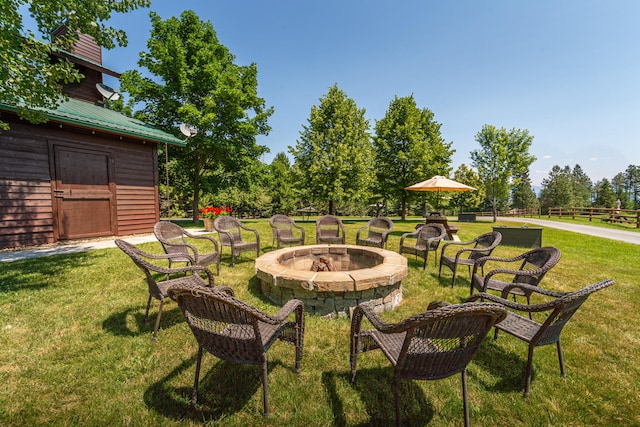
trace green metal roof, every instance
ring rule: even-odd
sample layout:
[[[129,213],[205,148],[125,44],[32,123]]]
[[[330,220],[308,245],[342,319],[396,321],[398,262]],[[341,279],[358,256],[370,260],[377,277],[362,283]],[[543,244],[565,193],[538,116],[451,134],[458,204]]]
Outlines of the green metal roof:
[[[183,147],[187,144],[171,134],[155,128],[141,121],[112,110],[86,102],[71,98],[61,103],[56,110],[44,109],[50,121],[67,124],[134,138],[152,142],[169,144]],[[0,109],[16,112],[16,107],[0,104]]]

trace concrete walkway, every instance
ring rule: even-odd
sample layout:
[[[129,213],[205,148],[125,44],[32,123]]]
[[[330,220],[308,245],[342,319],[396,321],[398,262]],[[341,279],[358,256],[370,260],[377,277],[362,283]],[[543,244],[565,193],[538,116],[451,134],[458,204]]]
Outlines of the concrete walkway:
[[[524,223],[533,225],[559,229],[588,235],[640,245],[640,232],[613,229],[567,222],[560,222],[533,218],[511,217],[498,217],[499,221]],[[482,217],[479,219],[492,221],[492,217]]]
[[[618,230],[601,227],[552,221],[532,218],[504,217],[498,217],[499,221],[524,223],[539,226],[559,229],[599,237],[640,245],[640,232]],[[0,262],[9,262],[54,255],[75,253],[98,249],[112,248],[116,246],[113,240],[101,240],[90,242],[61,244],[48,247],[20,250],[0,252]],[[139,236],[122,239],[131,243],[136,244],[147,242],[156,241],[156,237],[152,234]],[[205,230],[193,230],[188,230],[193,233],[205,233]],[[477,219],[492,221],[491,217],[480,217]]]

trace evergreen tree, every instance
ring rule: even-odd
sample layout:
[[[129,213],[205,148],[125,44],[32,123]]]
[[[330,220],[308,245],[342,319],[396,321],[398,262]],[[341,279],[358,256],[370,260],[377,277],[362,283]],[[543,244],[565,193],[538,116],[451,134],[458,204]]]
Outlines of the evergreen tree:
[[[611,208],[615,207],[616,201],[616,195],[612,185],[605,177],[595,185],[596,190],[595,207],[607,208]]]
[[[573,197],[573,184],[571,170],[568,165],[561,169],[558,165],[554,165],[547,178],[543,179],[542,184],[542,189],[540,195],[540,203],[542,208],[561,207],[572,207]]]
[[[517,175],[517,179],[511,191],[512,203],[512,207],[519,209],[537,209],[540,205],[539,201],[532,187],[529,175],[529,170]]]
[[[320,99],[320,105],[312,106],[308,124],[304,125],[295,147],[288,147],[294,158],[294,167],[298,181],[307,193],[309,198],[327,203],[328,212],[334,215],[337,203],[366,203],[370,197],[373,178],[373,150],[370,135],[368,134],[369,124],[364,116],[365,110],[358,108],[354,100],[348,97],[337,85],[330,87],[327,94]]]

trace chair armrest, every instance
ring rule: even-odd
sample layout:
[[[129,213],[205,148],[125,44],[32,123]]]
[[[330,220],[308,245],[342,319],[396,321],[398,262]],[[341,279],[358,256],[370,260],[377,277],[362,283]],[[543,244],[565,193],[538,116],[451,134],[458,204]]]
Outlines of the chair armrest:
[[[269,316],[275,321],[274,324],[279,324],[285,321],[288,316],[294,311],[296,311],[296,321],[298,322],[302,317],[304,313],[304,305],[302,301],[297,299],[291,299],[283,306],[281,308],[274,316]]]
[[[215,286],[212,288],[216,291],[224,293],[230,296],[234,296],[234,292],[232,288],[228,286],[218,285],[220,286]]]
[[[356,237],[356,241],[360,239],[360,236],[361,232],[368,228],[368,225],[364,225],[366,226],[361,227],[357,230]]]
[[[451,303],[443,301],[433,301],[428,305],[427,310],[432,310],[444,307],[451,305]]]
[[[201,235],[195,235],[185,231],[185,235],[189,237],[190,238],[210,241],[214,246],[215,247],[215,251],[218,252],[219,250],[218,243],[216,239],[211,236]]]
[[[529,313],[550,311],[563,302],[558,299],[544,303],[528,305],[515,302],[488,293],[480,292],[482,293],[477,293],[468,298],[465,302],[473,302],[477,300],[488,300],[497,303],[514,310]]]
[[[459,245],[457,246],[466,245],[470,245],[475,243],[475,240],[471,240],[473,241],[461,242],[453,241],[449,241],[443,245],[441,251],[441,255],[444,255],[446,248],[452,245]]]
[[[512,290],[517,288],[522,290],[526,293],[535,293],[556,298],[560,298],[568,294],[564,292],[553,291],[533,285],[526,283],[513,283],[506,286],[503,290],[502,294],[502,298],[507,298],[509,294]]]

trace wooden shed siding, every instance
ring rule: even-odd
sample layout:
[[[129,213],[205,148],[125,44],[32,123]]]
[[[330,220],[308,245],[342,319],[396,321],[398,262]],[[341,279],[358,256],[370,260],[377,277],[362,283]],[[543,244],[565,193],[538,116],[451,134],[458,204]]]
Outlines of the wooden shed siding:
[[[73,98],[79,99],[93,103],[97,103],[98,101],[102,101],[102,95],[96,90],[96,83],[102,83],[102,73],[79,65],[75,65],[85,77],[78,83],[69,84],[64,87],[63,92],[70,97]]]
[[[52,178],[50,169],[49,142],[111,152],[115,165],[114,179],[116,184],[115,199],[117,216],[116,235],[151,233],[154,225],[159,219],[159,198],[157,192],[157,152],[155,144],[132,140],[121,141],[119,137],[98,133],[94,135],[87,131],[51,123],[39,125],[33,125],[4,113],[2,119],[10,123],[11,130],[0,132],[0,248],[15,247],[55,242],[53,217]]]
[[[79,40],[73,45],[72,52],[77,55],[87,59],[98,64],[102,65],[102,52],[101,48],[90,35],[79,33]]]

